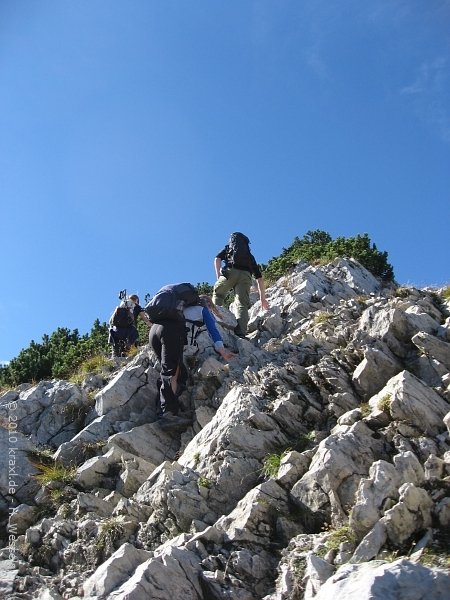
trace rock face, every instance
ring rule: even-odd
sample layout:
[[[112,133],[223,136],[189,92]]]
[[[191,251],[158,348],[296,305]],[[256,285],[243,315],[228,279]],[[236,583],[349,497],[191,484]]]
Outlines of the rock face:
[[[3,515],[0,554],[0,588],[5,599],[96,599],[289,600],[370,598],[425,598],[432,600],[449,597],[450,449],[450,308],[436,291],[384,286],[354,260],[337,260],[321,268],[302,264],[267,290],[270,309],[263,314],[257,301],[251,310],[248,340],[235,337],[230,326],[234,318],[223,308],[219,324],[226,344],[239,355],[228,364],[218,359],[208,335],[198,335],[198,347],[185,355],[191,378],[180,400],[184,410],[181,425],[164,428],[155,418],[158,365],[148,346],[98,384],[94,402],[82,387],[62,381],[42,382],[0,396],[0,442],[3,457],[8,457],[13,436],[17,447],[10,459],[18,484],[11,487],[6,463],[0,477],[0,509]],[[42,486],[34,476],[45,456],[53,454],[53,473]]]

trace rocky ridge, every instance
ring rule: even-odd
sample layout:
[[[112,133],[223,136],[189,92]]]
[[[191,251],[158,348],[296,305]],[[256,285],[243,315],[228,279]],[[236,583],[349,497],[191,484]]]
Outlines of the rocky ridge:
[[[0,453],[7,461],[0,472],[0,506],[3,530],[0,557],[0,589],[5,599],[113,599],[278,600],[372,598],[449,598],[450,452],[450,305],[436,291],[383,285],[356,261],[340,259],[321,267],[302,264],[267,290],[270,310],[262,314],[256,301],[251,310],[249,340],[238,339],[224,324],[222,330],[225,343],[240,355],[228,364],[218,359],[206,332],[198,337],[198,352],[188,357],[191,378],[181,400],[190,424],[180,430],[164,431],[155,420],[157,365],[147,346],[109,373],[88,376],[81,386],[66,381],[48,381],[19,387],[0,396]],[[44,484],[36,477],[45,459],[60,470]]]

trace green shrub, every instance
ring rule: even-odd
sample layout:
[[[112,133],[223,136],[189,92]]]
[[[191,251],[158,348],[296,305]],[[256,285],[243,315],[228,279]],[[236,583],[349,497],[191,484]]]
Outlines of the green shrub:
[[[81,364],[91,357],[108,351],[108,329],[106,323],[101,324],[98,318],[94,323],[90,333],[80,336],[77,329],[71,331],[66,328],[59,328],[50,335],[44,335],[40,344],[32,340],[29,347],[21,351],[8,365],[0,367],[0,386],[16,386],[22,383],[30,383],[53,378],[68,378],[78,369]]]
[[[73,491],[70,492],[66,489],[50,489],[50,500],[54,510],[57,510],[61,505],[66,504],[67,506],[70,501],[74,499],[75,495]]]
[[[350,238],[338,237],[334,241],[328,233],[320,230],[307,232],[303,238],[296,237],[289,248],[284,248],[280,256],[271,259],[267,265],[263,265],[264,275],[268,283],[272,283],[282,276],[286,274],[297,264],[303,261],[313,264],[322,264],[339,257],[352,257],[358,261],[375,276],[385,281],[394,281],[393,267],[387,262],[387,252],[380,252],[375,244],[371,244],[368,234],[359,235]]]

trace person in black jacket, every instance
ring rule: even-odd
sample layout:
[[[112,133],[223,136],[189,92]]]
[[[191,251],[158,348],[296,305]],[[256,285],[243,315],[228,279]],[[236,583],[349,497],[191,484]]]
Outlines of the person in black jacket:
[[[112,347],[112,353],[113,357],[119,357],[127,354],[128,350],[133,346],[137,346],[139,341],[139,334],[136,325],[136,321],[139,316],[150,328],[152,324],[143,309],[139,304],[139,298],[135,293],[122,300],[112,314],[109,321],[109,333],[108,342]]]
[[[234,310],[238,323],[234,331],[239,337],[245,337],[249,319],[250,297],[250,291],[252,283],[252,277],[256,278],[262,310],[267,310],[269,306],[265,296],[265,286],[261,270],[249,248],[250,241],[245,235],[239,232],[232,233],[228,243],[215,257],[214,264],[217,280],[214,286],[212,301],[218,306],[223,306],[227,294],[232,289],[235,293]]]
[[[180,408],[179,396],[186,388],[188,373],[183,361],[183,355],[184,347],[187,342],[187,333],[186,320],[205,325],[217,352],[226,362],[236,355],[225,348],[220,333],[217,329],[215,320],[207,306],[207,297],[203,296],[199,298],[199,304],[183,307],[181,319],[162,319],[153,323],[149,333],[149,342],[160,364],[160,376],[158,380],[157,416],[178,415]]]

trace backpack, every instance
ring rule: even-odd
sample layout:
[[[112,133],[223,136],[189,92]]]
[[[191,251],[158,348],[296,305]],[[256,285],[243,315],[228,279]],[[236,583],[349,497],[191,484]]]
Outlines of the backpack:
[[[122,328],[129,327],[134,323],[134,319],[130,312],[129,308],[125,306],[118,306],[115,310],[112,319],[112,324],[117,327]]]
[[[151,321],[158,324],[160,321],[175,320],[180,321],[184,320],[183,307],[200,304],[200,300],[199,295],[195,287],[189,283],[180,283],[178,284],[172,284],[165,286],[158,291],[148,303],[144,309]]]
[[[206,331],[206,327],[203,321],[194,321],[187,319],[185,321],[186,329],[185,327],[186,334],[184,348],[184,354],[189,356],[194,355],[199,351],[197,339],[200,334]]]
[[[249,239],[242,233],[237,232],[232,234],[231,234],[227,248],[227,260],[226,258],[227,267],[232,267],[250,269],[253,265],[253,258],[249,248]]]

